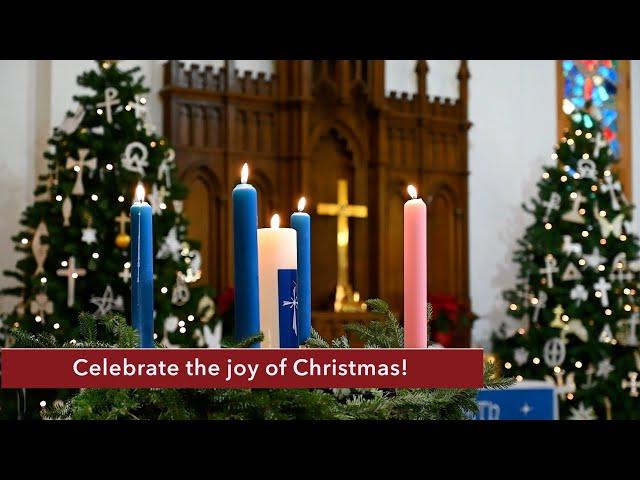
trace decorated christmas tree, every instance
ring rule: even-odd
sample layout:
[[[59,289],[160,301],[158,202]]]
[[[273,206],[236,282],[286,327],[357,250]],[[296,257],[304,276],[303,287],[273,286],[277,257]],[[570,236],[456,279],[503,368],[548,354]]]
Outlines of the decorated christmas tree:
[[[187,220],[183,214],[183,202],[188,192],[175,173],[175,154],[167,140],[155,134],[146,117],[148,91],[141,76],[136,76],[137,68],[122,70],[115,61],[99,61],[96,69],[78,76],[78,84],[92,93],[74,96],[78,106],[53,133],[45,156],[48,161],[48,174],[40,177],[35,193],[35,202],[24,210],[20,221],[22,228],[13,238],[16,250],[23,254],[14,270],[3,272],[17,281],[17,286],[5,289],[3,293],[19,297],[17,307],[5,317],[5,327],[18,328],[35,333],[48,333],[61,342],[72,342],[79,337],[78,313],[85,311],[101,316],[119,312],[129,319],[131,266],[130,261],[129,210],[136,187],[141,182],[147,191],[147,200],[153,208],[155,300],[155,333],[158,341],[167,346],[216,346],[220,335],[212,293],[207,287],[193,287],[200,275],[200,256],[197,243],[187,239]]]
[[[632,231],[632,206],[627,200],[613,167],[616,160],[610,150],[607,138],[592,115],[582,110],[571,115],[571,124],[551,158],[556,163],[545,168],[538,183],[538,195],[525,210],[534,216],[534,222],[527,229],[513,257],[519,268],[518,286],[504,293],[513,324],[503,323],[494,337],[494,351],[505,373],[518,379],[542,379],[557,385],[561,418],[580,419],[640,419],[639,374],[640,370],[638,284],[640,266],[638,238]]]

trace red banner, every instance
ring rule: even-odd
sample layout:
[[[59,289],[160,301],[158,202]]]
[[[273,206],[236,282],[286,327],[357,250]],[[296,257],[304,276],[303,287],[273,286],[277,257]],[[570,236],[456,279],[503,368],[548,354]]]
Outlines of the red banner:
[[[2,351],[2,388],[260,388],[433,388],[480,388],[483,383],[483,353],[481,349],[146,349],[30,349],[6,348]]]

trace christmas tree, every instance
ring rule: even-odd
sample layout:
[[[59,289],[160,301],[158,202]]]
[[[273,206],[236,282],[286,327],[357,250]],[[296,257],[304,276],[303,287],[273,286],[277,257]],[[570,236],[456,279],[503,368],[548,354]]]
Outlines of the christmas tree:
[[[78,84],[93,92],[73,97],[79,106],[75,112],[69,112],[62,125],[54,129],[45,157],[48,161],[48,175],[41,176],[35,191],[35,202],[26,208],[21,217],[21,230],[13,238],[17,250],[24,255],[13,270],[4,272],[19,284],[2,292],[19,298],[16,309],[5,317],[5,326],[35,333],[48,333],[61,342],[73,342],[80,337],[77,315],[84,310],[99,316],[119,312],[129,319],[131,266],[130,261],[129,210],[137,183],[143,183],[152,208],[156,258],[154,267],[155,287],[155,329],[157,340],[167,346],[216,346],[218,339],[213,293],[207,288],[192,285],[199,279],[200,256],[197,243],[186,238],[188,221],[183,214],[183,203],[188,191],[175,175],[175,154],[167,140],[155,134],[154,129],[146,120],[147,88],[143,85],[144,77],[135,75],[139,68],[121,70],[115,61],[98,61],[96,69],[78,76]]]
[[[571,115],[571,125],[552,156],[556,164],[545,168],[538,183],[538,195],[525,210],[534,216],[534,223],[528,227],[514,256],[519,268],[518,286],[504,293],[515,328],[503,324],[494,337],[494,351],[506,373],[521,379],[542,379],[556,385],[559,398],[561,418],[580,419],[640,419],[639,381],[640,357],[637,326],[640,322],[638,300],[638,273],[640,269],[638,237],[632,233],[632,206],[626,199],[617,176],[611,168],[615,162],[606,137],[592,115],[582,110]]]

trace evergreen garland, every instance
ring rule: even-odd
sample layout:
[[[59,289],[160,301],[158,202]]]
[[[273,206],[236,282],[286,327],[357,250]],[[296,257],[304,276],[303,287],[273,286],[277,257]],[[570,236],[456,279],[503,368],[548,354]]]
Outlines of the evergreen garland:
[[[78,419],[82,420],[149,419],[193,420],[197,419],[274,420],[314,420],[319,419],[368,420],[401,419],[406,420],[422,420],[467,419],[477,412],[476,389],[281,389],[81,389],[79,393],[64,403],[60,402],[41,411],[42,419]],[[80,342],[63,344],[61,348],[135,348],[138,343],[137,332],[127,325],[123,316],[111,315],[100,318],[83,313],[79,318]],[[349,324],[345,329],[356,334],[364,343],[366,348],[403,348],[403,329],[385,301],[374,299],[366,302],[371,311],[383,314],[384,318],[367,324]],[[55,337],[45,333],[35,335],[19,329],[13,329],[16,346],[35,348],[58,348]],[[345,335],[328,343],[316,331],[312,331],[312,336],[305,346],[309,348],[351,348]],[[484,383],[486,388],[505,388],[512,384],[512,379],[498,377],[493,363],[486,362],[484,368]],[[227,347],[243,348],[263,339],[261,334],[237,344],[226,343]]]

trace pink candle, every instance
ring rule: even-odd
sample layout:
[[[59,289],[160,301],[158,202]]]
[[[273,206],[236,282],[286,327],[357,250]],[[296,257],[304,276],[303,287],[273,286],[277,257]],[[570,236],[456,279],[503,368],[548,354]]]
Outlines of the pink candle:
[[[417,192],[414,186],[408,185],[408,191],[411,199],[406,202],[404,208],[404,348],[427,348],[428,341],[427,328],[427,213],[426,204],[421,198],[417,198]]]

